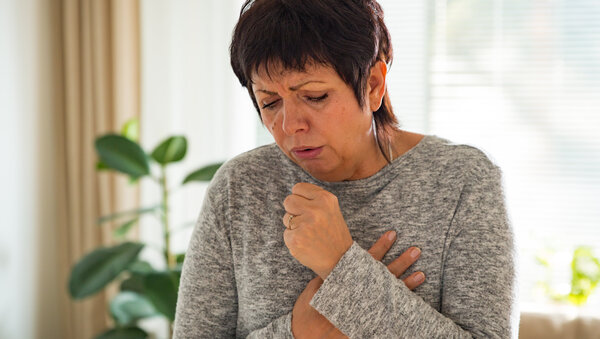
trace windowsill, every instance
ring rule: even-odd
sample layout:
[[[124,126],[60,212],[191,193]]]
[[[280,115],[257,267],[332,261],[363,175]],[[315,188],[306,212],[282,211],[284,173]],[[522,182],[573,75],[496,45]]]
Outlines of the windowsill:
[[[600,338],[600,307],[594,304],[590,304],[580,307],[570,305],[554,304],[551,303],[543,304],[526,303],[521,305],[521,310],[519,332],[519,339],[532,339],[536,338],[555,339],[593,339]]]

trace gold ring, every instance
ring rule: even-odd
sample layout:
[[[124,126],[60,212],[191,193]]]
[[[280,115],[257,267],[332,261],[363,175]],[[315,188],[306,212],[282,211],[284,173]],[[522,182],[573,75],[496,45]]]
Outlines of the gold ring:
[[[293,230],[292,225],[292,220],[294,216],[295,218],[295,215],[291,215],[291,213],[288,219],[288,225],[287,229],[289,230]]]

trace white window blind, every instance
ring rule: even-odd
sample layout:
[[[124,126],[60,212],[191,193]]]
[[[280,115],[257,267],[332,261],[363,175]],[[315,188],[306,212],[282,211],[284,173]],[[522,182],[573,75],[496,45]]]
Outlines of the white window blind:
[[[544,274],[534,261],[535,253],[549,245],[562,252],[564,260],[555,263],[561,285],[568,291],[570,280],[570,254],[576,245],[592,245],[599,255],[600,247],[600,0],[435,0],[414,2],[381,0],[395,48],[395,62],[388,80],[392,101],[397,114],[407,128],[437,135],[483,148],[503,170],[508,208],[517,237],[520,254],[520,292],[522,301],[534,301],[533,286]],[[592,303],[600,302],[596,292]]]
[[[422,132],[428,130],[429,124],[428,113],[428,96],[429,90],[428,83],[429,51],[430,45],[428,39],[429,5],[427,1],[413,1],[383,0],[380,3],[384,11],[386,25],[391,35],[394,58],[388,73],[388,90],[395,114],[398,118],[403,129]]]

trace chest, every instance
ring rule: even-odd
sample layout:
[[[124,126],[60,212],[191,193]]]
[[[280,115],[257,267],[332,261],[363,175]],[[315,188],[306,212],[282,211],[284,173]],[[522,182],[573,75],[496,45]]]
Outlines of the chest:
[[[298,296],[315,274],[291,256],[283,240],[283,232],[285,227],[282,223],[282,218],[285,213],[282,204],[285,194],[263,196],[259,195],[249,198],[243,206],[260,209],[260,213],[245,211],[242,206],[236,207],[237,212],[233,218],[231,237],[238,296],[238,326],[257,326],[266,325],[271,320],[291,311]],[[444,251],[446,247],[446,238],[456,204],[456,197],[436,195],[418,199],[406,193],[391,194],[387,191],[364,199],[339,199],[340,208],[353,238],[363,249],[368,250],[386,231],[395,230],[399,236],[382,261],[386,265],[390,263],[411,246],[419,247],[422,252],[421,257],[401,278],[416,271],[423,271],[426,276],[426,282],[413,291],[437,310],[439,306]]]

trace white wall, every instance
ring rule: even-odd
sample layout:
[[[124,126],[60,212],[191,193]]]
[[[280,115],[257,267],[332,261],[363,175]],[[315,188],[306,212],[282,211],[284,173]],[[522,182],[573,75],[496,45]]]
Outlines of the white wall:
[[[185,135],[188,140],[188,152],[183,162],[173,165],[168,173],[169,187],[177,186],[188,173],[211,162],[226,160],[255,146],[258,119],[245,89],[241,87],[230,67],[228,49],[233,28],[238,16],[241,5],[241,0],[204,1],[186,0],[168,2],[155,0],[141,2],[142,62],[142,95],[141,144],[149,152],[161,141],[169,136],[177,134]],[[202,201],[204,188],[203,184],[192,184],[175,193],[171,201],[173,227],[197,219]],[[160,197],[155,183],[147,182],[142,187],[143,204],[151,205]],[[160,232],[150,219],[142,230],[142,236],[147,240],[160,238]],[[183,232],[173,239],[175,250],[184,252],[189,238],[189,232]]]
[[[209,163],[226,160],[256,146],[258,118],[246,91],[238,82],[230,66],[228,50],[232,31],[239,14],[242,0],[199,1],[195,0],[162,1],[150,0],[141,2],[142,64],[142,89],[141,144],[148,153],[161,141],[172,135],[184,135],[188,140],[188,152],[183,162],[168,166],[168,187],[177,187],[188,173]],[[197,219],[203,199],[206,184],[193,183],[173,192],[170,199],[171,229],[178,228]],[[140,234],[143,241],[162,246],[162,231],[155,217],[142,218]],[[148,181],[142,182],[142,206],[157,204],[161,196],[156,183]],[[172,236],[172,248],[177,253],[185,252],[192,230],[192,226]],[[154,330],[159,339],[165,335],[166,327],[155,320],[141,324],[146,330]],[[162,258],[156,250],[145,250],[143,256],[157,266],[162,264]],[[157,167],[153,173],[160,174]]]
[[[58,286],[54,269],[56,261],[55,238],[52,231],[56,208],[53,197],[54,174],[50,165],[53,154],[53,130],[50,111],[55,107],[52,94],[51,73],[54,69],[49,14],[53,10],[46,0],[0,0],[0,113],[1,117],[0,138],[2,164],[0,166],[0,210],[0,338],[59,338],[59,313],[54,306],[57,301],[57,290],[66,286]]]

